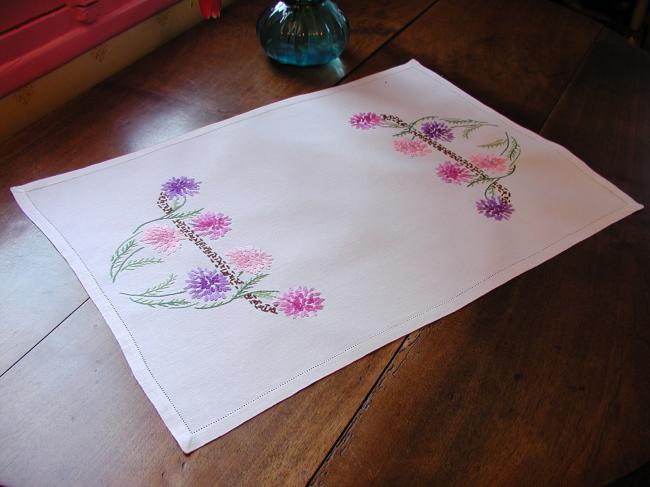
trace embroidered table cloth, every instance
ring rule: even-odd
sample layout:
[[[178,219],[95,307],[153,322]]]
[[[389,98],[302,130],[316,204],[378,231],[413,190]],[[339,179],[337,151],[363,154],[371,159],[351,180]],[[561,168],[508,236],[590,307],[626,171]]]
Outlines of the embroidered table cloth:
[[[185,453],[193,451],[317,380],[380,347],[463,306],[496,287],[642,207],[563,148],[507,120],[416,62],[412,62],[342,86],[285,100],[204,128],[140,152],[11,189],[18,203],[67,259],[113,331],[135,376]]]

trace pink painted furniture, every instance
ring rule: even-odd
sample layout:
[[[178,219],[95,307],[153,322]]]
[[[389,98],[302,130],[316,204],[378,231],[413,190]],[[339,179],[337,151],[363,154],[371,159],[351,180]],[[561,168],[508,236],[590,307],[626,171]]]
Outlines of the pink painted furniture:
[[[0,0],[0,98],[6,95],[121,32],[181,0],[44,0],[16,1]]]

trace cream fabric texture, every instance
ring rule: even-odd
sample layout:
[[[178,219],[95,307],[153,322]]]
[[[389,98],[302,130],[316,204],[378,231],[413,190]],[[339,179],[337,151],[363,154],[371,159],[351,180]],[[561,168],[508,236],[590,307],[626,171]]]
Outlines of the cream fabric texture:
[[[191,452],[316,381],[376,349],[467,304],[495,288],[642,207],[563,148],[507,120],[413,60],[406,64],[336,88],[288,99],[203,128],[146,150],[12,189],[18,203],[69,262],[114,333],[135,376],[184,452]]]

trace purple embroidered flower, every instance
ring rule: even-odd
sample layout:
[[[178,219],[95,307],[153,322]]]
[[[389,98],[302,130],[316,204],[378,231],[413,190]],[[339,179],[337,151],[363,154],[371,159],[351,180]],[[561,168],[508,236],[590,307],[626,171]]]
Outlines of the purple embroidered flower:
[[[286,315],[294,318],[301,317],[307,317],[316,315],[318,311],[323,309],[324,298],[320,298],[320,293],[316,292],[314,288],[300,287],[295,288],[291,288],[276,300],[273,304]]]
[[[197,268],[189,272],[187,277],[185,290],[195,299],[201,299],[205,301],[215,301],[224,298],[231,289],[229,281],[222,273],[217,270],[210,270],[201,268]]]
[[[178,177],[180,178],[173,177],[162,185],[162,190],[168,198],[177,198],[181,197],[192,196],[198,193],[201,182],[197,182],[192,178],[188,178],[184,176]]]
[[[369,129],[374,128],[379,125],[383,121],[382,117],[372,112],[367,112],[365,113],[357,113],[352,116],[349,121],[352,126],[356,128],[365,130]]]
[[[499,221],[504,220],[508,220],[513,213],[514,209],[510,203],[500,198],[489,197],[476,202],[476,207],[478,212],[486,217],[495,219]]]
[[[490,172],[499,173],[505,172],[506,168],[506,159],[492,154],[475,154],[470,157],[471,163],[480,168],[486,170]]]
[[[257,274],[262,271],[270,269],[273,259],[271,255],[258,249],[251,247],[240,247],[232,250],[225,255],[236,270],[246,272],[253,274]]]
[[[454,138],[454,135],[451,128],[447,124],[443,122],[433,121],[429,121],[431,122],[426,122],[421,125],[421,131],[430,138],[434,140],[439,140],[447,142],[451,142]]]
[[[206,212],[193,218],[191,223],[194,230],[199,236],[207,236],[212,239],[217,239],[224,236],[228,232],[230,231],[231,218],[221,213]]]
[[[178,250],[181,246],[182,234],[175,228],[164,226],[153,226],[144,231],[142,242],[149,244],[157,251],[169,255]]]
[[[467,182],[471,180],[471,174],[467,168],[461,164],[450,161],[446,161],[446,162],[439,164],[436,170],[437,175],[445,182],[459,185]]]
[[[411,157],[419,157],[424,156],[431,153],[431,148],[425,142],[415,139],[411,139],[400,137],[393,140],[393,145],[395,150],[404,154]]]

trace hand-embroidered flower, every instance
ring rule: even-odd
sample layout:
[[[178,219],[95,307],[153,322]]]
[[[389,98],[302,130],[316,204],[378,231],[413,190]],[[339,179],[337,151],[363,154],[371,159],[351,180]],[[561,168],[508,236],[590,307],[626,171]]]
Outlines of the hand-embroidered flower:
[[[206,212],[193,218],[191,222],[193,228],[196,233],[201,236],[207,236],[212,239],[217,239],[223,236],[230,231],[231,218],[221,213]]]
[[[314,288],[298,287],[294,289],[292,287],[276,300],[273,304],[286,315],[294,318],[301,317],[307,317],[316,315],[318,311],[323,309],[324,298],[320,298],[320,293],[316,292]]]
[[[175,228],[164,226],[152,226],[144,231],[142,242],[150,245],[157,251],[169,255],[178,250],[181,246],[182,234]]]
[[[431,148],[424,142],[419,140],[400,137],[393,140],[393,145],[395,150],[411,157],[419,157],[424,156],[431,153]]]
[[[506,168],[506,159],[492,154],[476,154],[472,155],[470,159],[473,164],[479,168],[492,172],[497,173],[501,173],[505,172]]]
[[[476,204],[477,211],[481,214],[489,218],[492,218],[499,221],[504,220],[508,220],[514,211],[514,209],[510,203],[499,198],[489,197],[485,199],[479,200]]]
[[[421,131],[430,138],[434,140],[439,140],[447,142],[451,142],[454,138],[454,135],[451,129],[446,123],[442,122],[434,121],[429,121],[431,122],[426,122],[421,125]]]
[[[383,121],[382,117],[372,112],[367,112],[365,113],[357,113],[352,116],[349,121],[352,126],[356,128],[365,130],[369,129],[374,128],[379,125]]]
[[[470,181],[472,177],[470,172],[466,167],[459,163],[455,163],[451,161],[447,161],[437,166],[436,172],[440,179],[447,183],[450,183],[459,185]]]
[[[205,301],[215,301],[224,298],[231,289],[229,281],[222,273],[217,270],[210,270],[201,268],[197,268],[189,272],[187,277],[185,290],[195,299],[201,299]]]
[[[229,251],[226,255],[229,261],[236,270],[246,272],[253,274],[257,274],[263,271],[270,269],[273,259],[271,255],[259,249],[251,247],[241,247]]]
[[[173,177],[162,185],[162,192],[164,192],[167,197],[171,199],[196,195],[199,191],[200,181],[196,181],[192,178],[188,178],[184,176],[178,177],[180,178]]]

